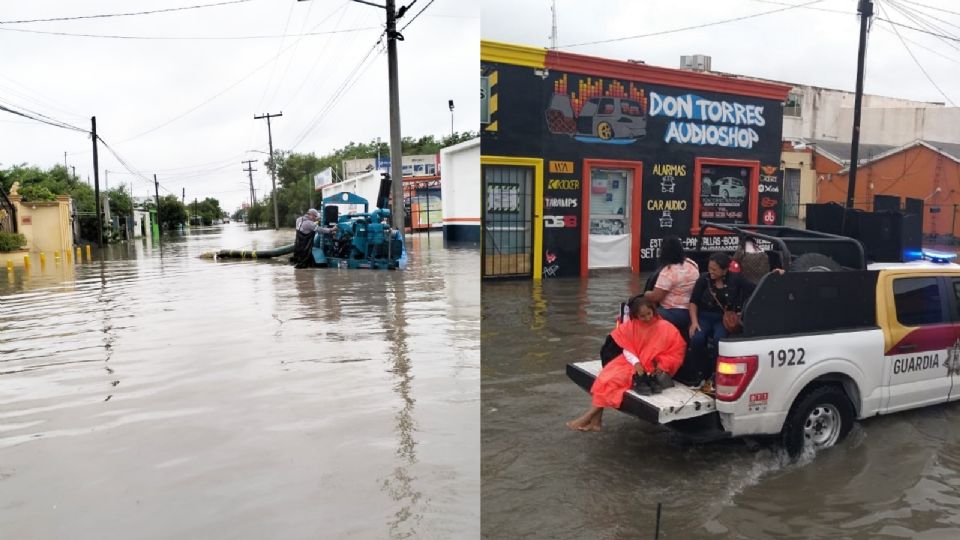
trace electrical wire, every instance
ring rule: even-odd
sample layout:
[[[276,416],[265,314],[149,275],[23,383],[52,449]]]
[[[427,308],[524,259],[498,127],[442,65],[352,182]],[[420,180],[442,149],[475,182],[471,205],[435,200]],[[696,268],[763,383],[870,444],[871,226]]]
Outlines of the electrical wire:
[[[0,104],[0,111],[6,112],[55,127],[86,133],[88,130],[72,125],[38,113],[29,114]]]
[[[960,29],[960,25],[952,23],[933,14],[924,11],[920,9],[914,8],[899,1],[892,0],[888,0],[888,3],[897,6],[901,12],[905,11],[913,13],[922,19],[929,21],[931,20],[955,28]],[[944,29],[939,29],[947,34],[951,33]]]
[[[331,97],[316,115],[308,122],[306,127],[295,138],[295,142],[290,146],[290,150],[296,148],[320,123],[333,106],[345,92],[348,85],[352,86],[351,83],[353,78],[359,71],[381,43],[385,32],[380,37],[348,74],[331,96]]]
[[[169,8],[147,11],[104,14],[49,18],[20,20],[0,21],[0,24],[16,24],[42,22],[65,21],[104,18],[135,16],[171,12],[197,9],[227,5],[245,3],[252,0],[230,0],[217,3]]]
[[[893,9],[911,21],[934,32],[938,32],[944,36],[956,39],[958,36],[952,34],[947,30],[937,25],[922,17],[920,12],[910,9],[900,5],[894,0],[890,0],[885,3]],[[942,38],[938,38],[947,45],[956,50],[960,51],[957,45],[947,42]]]
[[[802,8],[821,2],[825,0],[813,0],[803,4],[791,5],[786,7],[718,21],[661,31],[609,39],[562,45],[557,48],[570,48],[583,46],[616,42],[675,33],[685,31],[699,29],[728,23],[741,21],[798,8]]]
[[[926,46],[916,41],[906,38],[901,35],[901,39],[905,40],[915,46],[925,50],[931,53],[956,64],[960,64],[960,59],[954,58],[946,55],[936,50]],[[888,33],[896,35],[896,33],[892,27],[889,29],[884,26],[877,26],[878,29]]]
[[[406,23],[399,31],[402,32],[408,27],[428,8],[433,4],[435,0],[430,0],[421,10],[417,12],[415,16]],[[408,7],[408,8],[415,4],[417,0],[414,0]]]
[[[960,39],[950,36],[937,33],[894,21],[886,18],[880,17],[876,17],[876,21],[877,20],[883,21],[894,26],[897,26],[923,33],[946,39],[953,41],[960,42]]]
[[[857,15],[857,12],[853,11],[846,11],[826,8],[816,7],[805,7],[804,9],[826,12],[848,15]],[[766,4],[786,6],[796,7],[798,5],[785,2],[780,2],[772,0],[752,0],[752,1]]]
[[[910,48],[900,35],[899,31],[894,27],[896,33],[902,44],[921,71],[927,79],[937,90],[952,106],[957,106],[950,98],[936,83],[916,57]],[[879,5],[880,10],[886,15],[886,11],[882,5]]]
[[[123,35],[93,34],[62,32],[44,31],[15,28],[6,28],[0,27],[0,31],[28,33],[59,36],[116,39],[139,40],[208,40],[212,41],[221,40],[244,40],[271,39],[295,37],[321,36],[332,34],[351,33],[369,30],[378,29],[378,25],[340,30],[317,32],[309,32],[298,34],[257,35],[241,36],[149,36]]]
[[[947,13],[960,16],[960,12],[956,12],[924,4],[910,0],[903,0],[904,2],[918,6],[923,7],[930,9]]]

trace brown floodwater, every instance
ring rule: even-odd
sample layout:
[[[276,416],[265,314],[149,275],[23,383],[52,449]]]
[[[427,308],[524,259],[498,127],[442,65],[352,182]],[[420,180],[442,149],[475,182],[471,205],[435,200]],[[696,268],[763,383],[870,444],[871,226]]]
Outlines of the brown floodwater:
[[[293,231],[250,231],[236,223],[165,239],[162,251],[145,240],[105,249],[103,260],[68,264],[52,261],[0,277],[0,539],[186,538],[474,538],[480,535],[479,391],[479,252],[443,248],[440,235],[409,238],[410,264],[408,271],[297,269],[278,261],[214,261],[197,258],[200,253],[225,248],[266,248],[292,242]]]
[[[700,445],[690,444],[667,431],[618,412],[607,412],[602,433],[570,432],[563,424],[589,407],[589,396],[565,376],[565,363],[596,358],[605,336],[611,329],[621,300],[642,289],[642,281],[623,272],[604,272],[585,280],[546,280],[542,286],[527,282],[482,283],[482,537],[493,539],[613,539],[654,537],[657,503],[662,503],[660,538],[689,539],[845,538],[856,539],[893,538],[939,539],[960,538],[960,404],[951,404],[872,419],[859,424],[839,446],[791,463],[780,448],[767,442],[732,441]]]

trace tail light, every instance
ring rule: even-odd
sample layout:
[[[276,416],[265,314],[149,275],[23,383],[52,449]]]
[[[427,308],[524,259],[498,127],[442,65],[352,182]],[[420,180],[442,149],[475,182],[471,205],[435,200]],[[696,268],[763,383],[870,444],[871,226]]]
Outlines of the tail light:
[[[731,357],[719,356],[717,360],[715,381],[716,399],[723,401],[735,401],[740,398],[758,370],[758,356],[751,356]]]

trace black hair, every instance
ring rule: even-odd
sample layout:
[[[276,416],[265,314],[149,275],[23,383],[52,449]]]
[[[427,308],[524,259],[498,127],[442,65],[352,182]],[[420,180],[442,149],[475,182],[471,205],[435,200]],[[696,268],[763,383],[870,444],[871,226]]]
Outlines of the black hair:
[[[661,266],[684,263],[685,255],[683,245],[679,237],[674,235],[670,235],[663,238],[660,250],[659,261]]]
[[[709,260],[715,262],[721,269],[726,270],[728,269],[731,261],[731,257],[727,253],[723,252],[716,252],[710,255]]]
[[[641,307],[649,307],[656,315],[656,311],[654,307],[654,303],[645,297],[643,293],[629,298],[628,305],[629,317],[632,319],[639,319],[639,311]]]

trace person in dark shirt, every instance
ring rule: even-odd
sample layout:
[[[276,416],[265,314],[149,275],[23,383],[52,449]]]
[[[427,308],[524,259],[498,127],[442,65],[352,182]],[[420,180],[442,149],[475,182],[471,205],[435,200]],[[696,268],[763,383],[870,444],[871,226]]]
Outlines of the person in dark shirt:
[[[691,321],[688,333],[691,339],[690,343],[692,348],[700,352],[704,351],[709,337],[717,341],[729,335],[722,322],[724,310],[731,310],[739,312],[756,287],[737,273],[729,272],[731,257],[725,253],[719,252],[711,255],[708,264],[708,271],[700,276],[693,287],[689,307]]]

